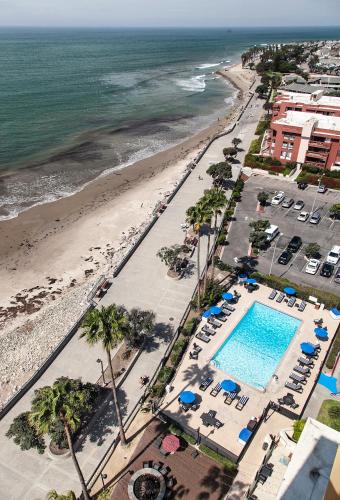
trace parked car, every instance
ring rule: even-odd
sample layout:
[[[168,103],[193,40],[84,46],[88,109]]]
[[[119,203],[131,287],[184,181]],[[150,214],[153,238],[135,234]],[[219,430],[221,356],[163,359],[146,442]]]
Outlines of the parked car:
[[[320,265],[320,260],[311,258],[313,259],[311,259],[309,260],[306,266],[305,271],[306,273],[314,275],[317,272]]]
[[[318,187],[317,192],[320,193],[325,193],[327,190],[326,186],[321,184]]]
[[[306,189],[308,185],[308,183],[304,182],[299,182],[298,184],[298,188],[302,190]]]
[[[271,205],[278,205],[283,201],[285,194],[283,191],[279,191],[272,199],[271,201]]]
[[[295,210],[300,210],[298,211],[302,210],[303,206],[304,208],[304,202],[302,200],[298,200],[295,204],[293,208]]]
[[[284,198],[282,205],[283,208],[289,208],[294,204],[294,200],[291,198],[285,197],[287,198]]]
[[[298,221],[300,221],[304,222],[308,220],[309,216],[309,212],[303,211],[302,211],[297,218]]]
[[[278,263],[283,264],[281,265],[286,265],[291,259],[293,255],[289,250],[286,250],[282,252],[278,259]]]
[[[333,247],[326,257],[326,262],[336,265],[338,262],[340,258],[340,246],[333,246]]]
[[[320,275],[328,278],[331,277],[334,271],[334,265],[333,265],[329,263],[325,262],[322,266],[320,273]]]
[[[321,218],[321,216],[319,212],[315,212],[311,214],[309,222],[312,224],[318,224],[320,222]]]
[[[293,253],[297,252],[299,248],[300,248],[302,244],[302,240],[301,237],[297,236],[293,236],[293,237],[290,241],[287,247],[287,250],[291,251]]]
[[[339,267],[336,272],[334,279],[334,282],[340,284],[340,267]]]
[[[270,242],[279,234],[279,230],[278,226],[274,225],[270,225],[270,227],[269,228],[265,230],[266,238],[267,241]]]

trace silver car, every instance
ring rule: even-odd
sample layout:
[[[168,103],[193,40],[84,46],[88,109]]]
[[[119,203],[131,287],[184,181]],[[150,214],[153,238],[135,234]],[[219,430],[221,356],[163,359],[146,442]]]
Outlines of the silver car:
[[[339,267],[336,272],[336,274],[335,272],[334,282],[340,284],[340,267]]]
[[[303,206],[304,208],[304,202],[302,200],[298,200],[295,204],[293,208],[295,210],[300,210],[298,211],[302,210]]]
[[[309,222],[312,224],[318,224],[320,222],[321,216],[319,212],[313,212],[315,213],[311,214]]]
[[[291,198],[286,197],[283,202],[282,207],[285,208],[289,208],[294,204],[294,200]]]

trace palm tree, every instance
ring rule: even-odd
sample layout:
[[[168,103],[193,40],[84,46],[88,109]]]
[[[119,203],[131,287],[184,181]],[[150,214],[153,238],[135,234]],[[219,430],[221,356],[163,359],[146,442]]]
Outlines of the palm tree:
[[[127,340],[130,345],[134,347],[139,345],[145,336],[149,336],[153,332],[155,325],[154,321],[155,319],[155,315],[152,311],[146,310],[141,310],[138,308],[132,308],[128,313],[128,323]]]
[[[200,246],[201,230],[203,225],[211,219],[211,214],[202,203],[197,203],[196,205],[189,208],[186,212],[186,222],[192,225],[193,229],[198,236],[197,251],[197,281],[198,285],[197,298],[197,306],[200,311]]]
[[[60,420],[64,424],[64,429],[72,459],[74,465],[80,481],[83,494],[85,500],[90,500],[90,498],[83,475],[76,457],[72,441],[72,433],[79,428],[80,422],[80,413],[86,409],[87,404],[85,391],[80,390],[76,391],[72,390],[71,381],[67,378],[60,378],[54,382],[53,386],[47,386],[37,390],[32,405],[30,416],[30,422],[36,428],[39,433],[44,434],[48,433],[55,423]]]
[[[125,337],[128,323],[126,312],[122,307],[118,307],[114,304],[107,307],[102,306],[101,309],[94,309],[88,313],[82,325],[84,330],[80,337],[85,337],[89,345],[94,345],[100,341],[107,355],[107,359],[110,372],[112,387],[112,393],[118,421],[119,432],[122,445],[126,445],[126,439],[117,395],[117,391],[113,371],[111,357],[111,350],[115,348]]]
[[[217,237],[217,217],[222,213],[222,209],[227,205],[227,199],[224,193],[221,189],[213,188],[215,189],[210,190],[209,195],[209,201],[210,207],[214,216],[214,245]],[[213,282],[214,274],[214,259],[212,262],[212,270],[211,279]],[[205,283],[205,289],[206,287],[206,281]]]
[[[200,201],[206,208],[208,215],[208,212],[210,216],[210,220],[214,215],[215,217],[213,234],[216,235],[217,219],[217,214],[221,213],[221,209],[226,205],[227,201],[226,197],[221,189],[214,188],[206,191],[203,197]],[[210,249],[211,237],[211,231],[209,231],[208,236],[207,248],[206,269],[207,271],[204,278],[204,293],[205,293],[207,285],[208,270]],[[210,228],[211,230],[211,219],[210,222]]]

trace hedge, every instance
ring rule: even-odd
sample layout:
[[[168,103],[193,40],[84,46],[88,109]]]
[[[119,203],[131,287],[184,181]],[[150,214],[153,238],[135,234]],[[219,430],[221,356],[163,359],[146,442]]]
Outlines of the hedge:
[[[319,302],[324,303],[327,308],[340,307],[340,297],[332,293],[317,289],[313,287],[309,287],[297,284],[287,279],[272,275],[264,275],[258,272],[251,273],[251,276],[257,279],[261,283],[265,284],[270,287],[280,290],[282,290],[286,287],[293,287],[296,289],[298,297],[302,299],[307,300],[310,295],[318,297]]]
[[[326,361],[326,367],[330,369],[333,369],[337,356],[340,351],[340,325],[337,330],[335,338],[331,349]]]
[[[173,365],[177,365],[177,364],[180,360],[187,346],[188,341],[183,338],[176,341],[173,347],[170,358]]]
[[[320,180],[320,176],[315,174],[303,172],[297,177],[296,182],[306,182],[313,185],[318,185]],[[322,177],[322,182],[326,187],[336,189],[340,189],[340,179],[332,177],[326,176]]]
[[[200,318],[196,317],[194,317],[192,318],[186,322],[182,330],[182,335],[186,337],[190,337],[196,330],[197,326],[199,323],[200,322]]]
[[[236,472],[237,470],[237,465],[219,453],[215,451],[203,444],[202,443],[199,447],[200,451],[221,465],[225,468],[232,472]]]
[[[196,443],[196,439],[192,436],[184,432],[184,431],[174,424],[171,424],[169,427],[169,431],[177,436],[182,438],[183,440],[192,445],[195,445]]]

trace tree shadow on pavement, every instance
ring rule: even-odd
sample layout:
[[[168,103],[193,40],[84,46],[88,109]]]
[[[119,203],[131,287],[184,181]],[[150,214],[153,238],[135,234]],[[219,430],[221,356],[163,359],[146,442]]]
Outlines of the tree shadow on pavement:
[[[161,322],[156,324],[154,328],[153,335],[148,337],[144,345],[143,350],[148,353],[156,351],[159,347],[161,343],[169,343],[173,337],[174,332],[173,325]]]
[[[103,445],[107,437],[111,438],[115,432],[114,426],[118,428],[118,421],[111,390],[107,389],[108,393],[105,399],[99,407],[87,426],[81,434],[77,442],[77,452],[82,450],[87,439],[91,442],[95,443],[99,446]],[[122,417],[126,416],[128,403],[127,397],[125,391],[118,387],[117,394]]]
[[[220,499],[224,498],[228,491],[231,485],[236,474],[236,472],[224,471],[222,467],[212,466],[208,471],[206,475],[200,480],[200,485],[208,490],[207,492],[203,492],[199,497],[200,499],[209,498],[213,494],[217,495]],[[207,494],[209,496],[204,496]]]

